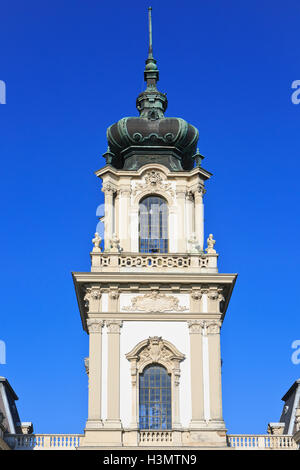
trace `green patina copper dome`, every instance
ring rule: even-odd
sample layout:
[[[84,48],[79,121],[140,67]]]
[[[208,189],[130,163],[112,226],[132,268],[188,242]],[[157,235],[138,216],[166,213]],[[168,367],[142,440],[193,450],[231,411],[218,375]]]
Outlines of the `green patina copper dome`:
[[[148,56],[144,73],[144,77],[147,84],[146,90],[137,97],[136,106],[139,112],[139,117],[124,117],[107,129],[107,137],[109,150],[105,155],[107,162],[118,169],[131,170],[136,170],[145,164],[152,162],[160,163],[174,171],[191,170],[194,165],[193,157],[196,152],[199,134],[196,128],[183,119],[175,117],[164,117],[168,102],[166,95],[160,92],[156,86],[159,76],[159,72],[152,51],[151,15],[149,15],[149,30],[150,36]]]

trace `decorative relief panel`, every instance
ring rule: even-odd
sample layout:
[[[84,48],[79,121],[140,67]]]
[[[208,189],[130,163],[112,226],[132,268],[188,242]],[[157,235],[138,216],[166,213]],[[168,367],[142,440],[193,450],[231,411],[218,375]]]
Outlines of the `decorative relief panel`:
[[[163,342],[161,337],[153,337],[149,338],[147,347],[140,353],[139,359],[141,366],[145,362],[159,363],[161,360],[165,363],[170,361],[173,356],[172,352],[165,346]]]
[[[185,356],[177,350],[174,345],[165,340],[161,337],[155,336],[141,342],[130,352],[125,356],[128,360],[134,363],[134,370],[141,372],[147,364],[158,363],[164,365],[169,372],[176,370],[176,375],[180,376],[179,363],[185,359]]]
[[[174,197],[174,191],[171,184],[166,181],[166,177],[163,173],[156,170],[151,170],[146,172],[143,182],[137,182],[133,190],[133,197],[141,193],[146,191],[150,192],[152,191],[159,190],[168,193],[172,197]]]
[[[171,295],[162,294],[157,291],[151,291],[153,292],[142,295],[136,296],[131,299],[131,305],[122,307],[122,311],[141,312],[153,313],[156,312],[180,312],[188,310],[185,306],[179,306],[179,298]]]

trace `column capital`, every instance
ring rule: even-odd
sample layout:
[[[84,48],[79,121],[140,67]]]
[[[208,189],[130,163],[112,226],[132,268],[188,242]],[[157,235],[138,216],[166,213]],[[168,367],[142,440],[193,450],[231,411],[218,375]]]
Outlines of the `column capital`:
[[[85,292],[84,301],[88,302],[92,299],[94,300],[98,300],[101,298],[102,294],[102,292],[100,288],[96,286],[91,286],[93,287],[87,287],[85,288]]]
[[[225,299],[223,295],[223,288],[218,288],[210,287],[207,293],[208,294],[208,298],[215,301],[224,301]]]
[[[105,182],[107,183],[104,183],[101,190],[105,193],[109,195],[111,194],[112,195],[115,191],[116,193],[116,187],[109,182]]]
[[[176,196],[179,198],[183,198],[183,200],[186,196],[186,187],[184,186],[177,186],[176,189]]]
[[[119,298],[120,294],[119,290],[117,289],[112,289],[109,291],[109,295],[110,299],[115,300],[117,300]]]
[[[194,200],[194,196],[193,191],[189,189],[189,190],[186,191],[185,196],[186,200],[188,201],[192,201]]]
[[[121,186],[118,191],[119,195],[124,197],[129,197],[131,193],[131,188],[126,186]]]
[[[97,318],[91,318],[87,319],[87,324],[88,332],[91,333],[102,333],[102,328],[104,325],[104,320]]]
[[[201,300],[203,293],[201,290],[202,289],[197,289],[199,290],[192,290],[191,295],[192,299],[195,300]]]
[[[108,334],[119,334],[120,332],[120,330],[123,324],[123,321],[119,320],[106,320],[106,322],[105,323],[108,330]]]
[[[215,335],[220,333],[220,330],[222,323],[220,320],[212,320],[210,321],[205,321],[206,333],[208,335]]]
[[[194,190],[194,193],[195,197],[203,197],[203,196],[206,192],[206,190],[203,184],[202,183],[198,183]]]
[[[187,322],[190,334],[199,334],[201,333],[204,326],[204,322],[201,320],[188,320]]]

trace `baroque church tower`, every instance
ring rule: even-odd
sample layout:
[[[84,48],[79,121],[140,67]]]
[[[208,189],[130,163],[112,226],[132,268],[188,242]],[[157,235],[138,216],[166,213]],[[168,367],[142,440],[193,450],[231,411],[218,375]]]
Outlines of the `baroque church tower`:
[[[180,448],[189,447],[226,447],[226,428],[222,413],[220,332],[236,278],[235,274],[218,273],[217,258],[213,236],[209,235],[206,249],[204,243],[203,197],[205,193],[205,183],[212,175],[202,167],[202,157],[197,148],[198,130],[184,119],[165,116],[168,102],[166,96],[157,89],[159,73],[152,51],[151,7],[149,13],[149,52],[144,73],[146,88],[137,98],[136,105],[140,116],[122,118],[107,129],[108,150],[104,155],[107,164],[95,173],[101,180],[105,199],[104,240],[96,232],[91,253],[91,272],[73,272],[75,287],[83,328],[89,336],[89,357],[85,360],[89,383],[88,392],[88,417],[79,448],[162,447]]]

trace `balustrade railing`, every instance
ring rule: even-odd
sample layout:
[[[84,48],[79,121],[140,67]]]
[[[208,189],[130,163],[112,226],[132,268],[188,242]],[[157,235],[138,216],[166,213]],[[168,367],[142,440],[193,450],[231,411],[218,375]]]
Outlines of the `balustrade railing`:
[[[132,253],[91,252],[92,266],[92,270],[99,271],[108,269],[117,270],[127,270],[128,268],[132,268],[145,270],[153,268],[154,269],[184,269],[189,268],[189,270],[217,272],[217,254],[196,253],[176,254],[177,253],[154,254]]]
[[[227,440],[229,447],[238,449],[242,450],[257,449],[265,449],[288,450],[297,449],[298,447],[292,436],[288,435],[249,435],[235,435],[227,435]]]
[[[4,436],[4,439],[11,449],[16,450],[75,450],[79,445],[80,439],[84,435],[78,434],[12,434]],[[249,450],[253,449],[270,450],[295,450],[300,448],[291,435],[253,435],[247,434],[241,435],[235,434],[227,435],[227,445],[231,448],[239,450]],[[172,431],[151,431],[146,430],[139,433],[139,445],[144,446],[159,445],[159,446],[175,444]]]
[[[79,445],[80,438],[83,435],[75,434],[15,434],[5,436],[5,440],[10,447],[14,450],[75,450]]]
[[[172,431],[140,431],[140,445],[159,445],[168,444],[172,443]]]

